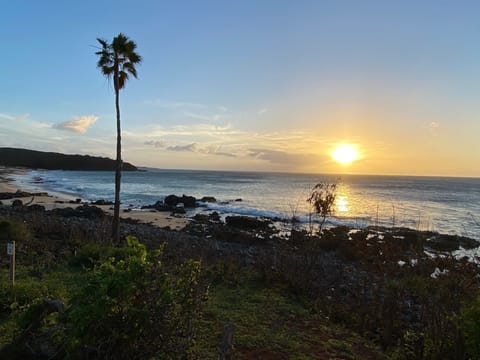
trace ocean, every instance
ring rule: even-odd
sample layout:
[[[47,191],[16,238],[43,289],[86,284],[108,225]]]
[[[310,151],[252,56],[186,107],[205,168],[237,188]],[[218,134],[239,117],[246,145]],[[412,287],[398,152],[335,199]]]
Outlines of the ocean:
[[[306,200],[313,186],[320,182],[338,183],[334,215],[328,219],[327,224],[361,227],[372,225],[391,227],[396,226],[467,236],[480,240],[480,178],[417,177],[405,176],[325,175],[252,172],[170,170],[148,169],[146,171],[122,173],[122,187],[121,192],[122,206],[138,208],[143,205],[152,204],[170,194],[194,196],[198,198],[211,195],[218,200],[188,214],[192,215],[200,211],[216,211],[225,216],[230,214],[260,216],[284,219],[291,219],[293,215],[303,223],[308,223],[309,206]],[[94,171],[49,171],[35,170],[23,175],[16,175],[16,181],[21,187],[37,191],[47,191],[85,200],[114,200],[114,173]]]

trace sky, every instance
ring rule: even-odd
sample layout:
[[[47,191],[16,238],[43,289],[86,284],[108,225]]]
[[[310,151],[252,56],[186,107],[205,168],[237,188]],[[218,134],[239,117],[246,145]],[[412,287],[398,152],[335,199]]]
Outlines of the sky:
[[[48,1],[2,1],[0,25],[0,145],[46,151],[114,157],[116,129],[113,85],[96,69],[98,36],[109,41],[120,32],[135,41],[143,61],[137,68],[139,79],[131,79],[120,93],[122,128],[123,159],[136,165],[160,168],[366,174],[463,176],[480,176],[480,2],[461,0],[335,0],[149,1]],[[339,144],[350,144],[356,148],[359,158],[348,164],[342,164],[332,158],[332,153]]]

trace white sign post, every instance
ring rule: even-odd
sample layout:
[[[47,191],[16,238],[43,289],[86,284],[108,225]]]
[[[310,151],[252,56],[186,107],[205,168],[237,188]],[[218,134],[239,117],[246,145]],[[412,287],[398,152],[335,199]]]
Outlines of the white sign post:
[[[10,243],[7,243],[7,255],[9,255],[10,259],[10,279],[13,286],[15,283],[15,241],[14,241]]]

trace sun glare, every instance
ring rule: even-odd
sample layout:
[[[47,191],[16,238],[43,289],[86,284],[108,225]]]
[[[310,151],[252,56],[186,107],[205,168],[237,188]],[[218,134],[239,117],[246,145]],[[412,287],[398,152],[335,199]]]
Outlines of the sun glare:
[[[358,152],[355,146],[350,144],[340,144],[333,150],[332,154],[332,158],[337,162],[341,164],[349,164],[358,159]]]

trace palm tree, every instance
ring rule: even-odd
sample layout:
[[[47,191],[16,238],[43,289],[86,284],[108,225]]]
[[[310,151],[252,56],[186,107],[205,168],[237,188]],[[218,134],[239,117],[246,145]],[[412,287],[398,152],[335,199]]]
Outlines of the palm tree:
[[[137,79],[137,72],[135,66],[141,62],[143,58],[135,52],[137,44],[121,33],[114,37],[110,44],[105,40],[97,37],[97,41],[101,44],[101,50],[95,53],[99,56],[97,66],[105,77],[109,79],[113,77],[115,96],[117,127],[116,161],[115,182],[115,194],[114,215],[112,225],[112,240],[117,243],[119,242],[119,224],[120,202],[120,190],[122,165],[121,152],[121,126],[120,117],[119,94],[120,90],[124,88],[131,74]]]

